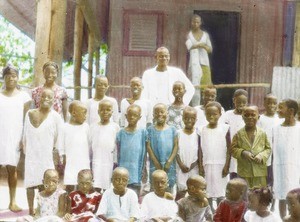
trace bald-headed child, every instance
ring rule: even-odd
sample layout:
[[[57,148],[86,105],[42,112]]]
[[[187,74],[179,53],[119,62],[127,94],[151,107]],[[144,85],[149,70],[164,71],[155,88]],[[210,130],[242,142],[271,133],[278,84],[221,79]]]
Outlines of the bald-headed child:
[[[226,111],[222,118],[223,121],[230,126],[230,135],[232,141],[233,137],[245,124],[243,120],[242,115],[244,108],[247,106],[248,102],[248,93],[246,90],[242,89],[236,89],[233,95],[232,102],[233,100],[234,109]],[[230,178],[233,178],[237,176],[237,162],[235,158],[231,158],[230,171]]]
[[[177,202],[179,210],[178,211],[178,216],[183,219],[182,220],[187,222],[204,221],[212,221],[212,213],[206,194],[206,182],[204,178],[201,176],[196,174],[191,176],[190,176],[187,181],[187,188],[189,196],[185,197],[181,199]]]
[[[207,191],[211,208],[213,209],[213,198],[217,198],[217,203],[218,205],[225,195],[225,188],[227,183],[229,179],[228,175],[229,171],[231,157],[230,152],[230,144],[231,144],[229,132],[229,126],[219,121],[221,114],[221,104],[217,102],[209,102],[205,107],[205,113],[208,124],[199,129],[200,138],[199,159],[199,171],[200,175],[204,176],[207,183]]]
[[[195,123],[197,119],[197,112],[194,107],[186,106],[183,111],[183,116],[184,128],[178,131],[178,152],[176,156],[177,164],[176,173],[177,171],[177,194],[176,199],[179,199],[185,196],[187,188],[186,183],[190,175],[199,174],[198,161],[199,137],[199,136],[195,128]]]
[[[283,220],[286,214],[286,194],[291,190],[299,187],[300,173],[299,174],[300,164],[299,158],[300,154],[300,124],[296,120],[295,116],[298,111],[298,105],[296,100],[290,99],[284,99],[279,103],[278,108],[278,113],[279,117],[284,118],[284,122],[273,129],[273,174],[274,180],[273,189],[275,198],[279,200],[279,207],[280,215]]]
[[[85,122],[87,110],[86,105],[81,102],[75,99],[69,106],[70,119],[68,123],[65,123],[58,137],[58,147],[59,153],[61,157],[65,166],[64,179],[64,184],[66,185],[66,189],[69,193],[74,190],[77,183],[77,176],[80,170],[90,168],[90,159],[89,136],[89,125]]]
[[[213,86],[209,86],[205,88],[202,93],[202,98],[203,104],[198,106],[194,106],[197,111],[197,117],[198,115],[197,121],[195,126],[198,128],[200,128],[208,124],[208,122],[205,116],[205,107],[209,102],[213,102],[216,101],[217,95],[217,89]],[[225,111],[223,107],[221,107],[221,117],[225,112]],[[221,121],[222,117],[220,120]]]
[[[147,130],[144,128],[138,128],[137,124],[141,117],[141,107],[135,104],[131,104],[127,109],[126,117],[128,124],[125,128],[121,129],[117,135],[118,155],[118,166],[126,168],[129,172],[129,178],[128,187],[132,189],[136,192],[139,197],[140,191],[142,179],[142,174],[144,169],[146,154],[146,150]]]
[[[167,124],[171,126],[173,126],[178,130],[183,128],[184,126],[183,120],[182,119],[183,109],[184,109],[186,105],[183,102],[183,97],[186,91],[184,83],[180,81],[176,81],[173,85],[172,93],[175,99],[173,103],[168,106],[168,119]]]
[[[108,100],[112,103],[113,111],[111,119],[113,121],[116,123],[119,123],[119,119],[118,104],[117,100],[115,98],[107,96],[106,93],[109,87],[109,85],[108,78],[105,76],[97,75],[94,80],[95,94],[93,98],[87,100],[86,105],[87,103],[87,121],[90,126],[93,123],[99,122],[100,119],[98,113],[98,106],[100,101],[104,100]]]
[[[121,108],[120,125],[121,127],[125,127],[129,124],[126,118],[127,109],[130,105],[134,104],[140,106],[141,108],[141,117],[137,124],[138,129],[139,128],[145,128],[152,123],[152,109],[150,101],[141,97],[143,86],[141,78],[137,77],[133,77],[130,81],[130,85],[131,97],[122,99],[120,107]]]
[[[231,222],[235,221],[239,222],[242,221],[244,215],[246,210],[247,210],[247,202],[245,201],[246,197],[247,189],[247,183],[244,179],[240,178],[234,178],[227,183],[226,192],[226,199],[222,200],[217,209],[213,217],[213,221],[216,222]]]
[[[92,150],[92,166],[94,178],[94,184],[95,188],[99,191],[108,189],[111,185],[111,178],[113,170],[114,163],[118,162],[117,161],[116,137],[120,128],[119,125],[110,120],[113,112],[113,103],[109,100],[103,100],[99,102],[98,111],[100,121],[97,122],[90,125],[90,139]]]
[[[138,202],[138,198],[135,192],[127,187],[129,179],[129,173],[127,169],[122,167],[117,167],[113,172],[111,181],[113,186],[104,192],[99,208],[96,214],[98,217],[105,221],[111,221],[109,222],[118,221],[124,221],[131,222],[136,221],[140,218],[140,214]]]
[[[59,187],[59,176],[58,172],[54,169],[48,169],[44,172],[43,179],[43,184],[44,190],[38,193],[36,197],[37,207],[34,215],[30,215],[23,217],[17,218],[17,222],[47,221],[62,222],[64,221],[60,218],[65,215],[67,209],[66,209],[68,199],[66,193],[63,189]]]
[[[151,181],[154,191],[146,194],[143,200],[141,207],[141,217],[142,221],[173,221],[177,217],[176,213],[177,213],[178,208],[171,194],[167,192],[168,186],[168,176],[166,172],[162,170],[155,170],[151,176]]]
[[[175,127],[167,125],[167,120],[168,114],[166,104],[159,103],[154,106],[153,111],[154,120],[155,124],[147,128],[149,138],[147,142],[147,151],[149,155],[150,163],[150,174],[152,174],[155,170],[159,169],[163,169],[168,174],[169,184],[169,191],[171,192],[176,182],[176,163],[175,158],[177,154],[178,150],[178,142],[177,131]]]
[[[65,221],[84,222],[89,222],[94,221],[91,219],[95,219],[95,213],[97,212],[101,199],[101,194],[94,190],[93,183],[93,177],[91,169],[84,169],[79,171],[77,179],[77,190],[70,193],[69,196],[71,202],[70,211],[64,217]]]
[[[272,143],[273,139],[272,138],[272,134],[273,128],[283,122],[283,118],[279,118],[277,112],[277,104],[278,104],[276,95],[271,94],[267,94],[264,98],[264,109],[265,109],[264,113],[260,115],[257,125],[259,127],[263,129],[266,133],[272,149]],[[269,158],[267,161],[267,167],[268,173],[267,182],[269,186],[273,186],[273,175],[271,163],[272,163],[272,156],[271,154]]]
[[[285,222],[299,222],[300,220],[300,188],[296,188],[288,192],[286,198],[287,204],[289,208],[288,207],[289,212],[289,216],[286,217],[282,220]]]
[[[237,159],[237,171],[238,175],[246,180],[250,189],[256,186],[267,186],[267,167],[266,163],[271,153],[271,149],[269,141],[265,132],[260,128],[256,126],[259,116],[258,107],[254,106],[248,106],[244,108],[242,116],[245,123],[245,127],[238,131],[236,135],[233,138],[231,146],[232,156]]]

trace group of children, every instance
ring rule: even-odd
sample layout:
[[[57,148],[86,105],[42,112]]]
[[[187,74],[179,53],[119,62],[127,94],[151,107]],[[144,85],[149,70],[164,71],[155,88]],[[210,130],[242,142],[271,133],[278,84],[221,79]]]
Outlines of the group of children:
[[[93,176],[95,191],[104,193],[100,205],[100,213],[106,221],[112,221],[107,218],[106,212],[117,207],[121,214],[127,207],[134,212],[139,210],[131,209],[132,204],[125,202],[123,207],[122,198],[127,187],[135,191],[125,201],[135,201],[136,195],[140,198],[143,192],[142,185],[147,183],[147,174],[150,173],[151,190],[163,189],[167,194],[176,194],[179,208],[178,215],[186,221],[196,221],[188,219],[207,215],[207,220],[222,221],[240,221],[246,209],[246,188],[255,189],[248,194],[250,203],[254,196],[263,199],[258,206],[268,206],[269,202],[264,199],[272,200],[271,192],[266,188],[268,184],[273,187],[275,198],[279,200],[280,215],[283,219],[286,215],[286,204],[294,206],[299,194],[293,191],[286,196],[289,191],[299,187],[299,173],[300,162],[296,160],[300,153],[300,125],[296,118],[298,103],[290,98],[279,102],[277,115],[277,98],[269,93],[264,99],[265,113],[260,116],[257,106],[248,106],[248,92],[241,89],[236,90],[233,96],[234,109],[225,112],[220,103],[216,102],[216,89],[210,86],[203,91],[203,104],[196,107],[184,106],[185,85],[179,81],[175,82],[172,91],[175,99],[172,104],[157,104],[151,107],[151,102],[142,98],[141,93],[143,88],[141,79],[137,77],[132,78],[130,83],[132,96],[121,101],[121,120],[119,120],[117,100],[105,94],[109,86],[108,79],[99,75],[95,79],[95,96],[86,103],[75,100],[70,103],[69,108],[70,119],[64,124],[60,115],[51,109],[55,95],[50,88],[42,91],[38,108],[30,110],[26,113],[23,134],[23,148],[25,155],[25,185],[27,192],[30,215],[34,215],[34,189],[38,188],[41,192],[37,198],[52,196],[52,191],[47,191],[56,181],[49,181],[50,185],[46,184],[46,176],[55,172],[48,169],[54,169],[53,156],[53,147],[57,149],[64,166],[64,183],[67,193],[72,194],[76,185],[91,186],[91,175],[87,181],[81,181],[78,173],[84,170],[91,169]],[[255,216],[249,213],[247,218],[269,216],[270,212],[262,215],[257,207]],[[218,209],[213,209],[213,199],[217,199]],[[158,203],[154,197],[150,198],[149,204]],[[165,178],[163,182],[154,181],[159,177]],[[156,221],[167,221],[172,220],[167,217]],[[134,221],[136,217],[129,216],[126,221],[130,218]],[[78,195],[73,195],[78,204]],[[205,178],[194,178],[200,174]],[[196,203],[197,207],[187,207]],[[290,208],[291,218],[294,211]],[[201,209],[208,206],[209,210]],[[113,173],[116,166],[118,171]],[[157,190],[156,195],[161,196]],[[269,196],[265,197],[265,191]]]

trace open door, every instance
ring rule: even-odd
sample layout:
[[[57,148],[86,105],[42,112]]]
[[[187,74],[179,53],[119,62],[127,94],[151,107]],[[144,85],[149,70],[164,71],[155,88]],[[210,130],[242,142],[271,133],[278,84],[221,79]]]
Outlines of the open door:
[[[202,29],[208,32],[212,43],[213,51],[210,57],[210,61],[212,76],[212,80],[214,84],[229,83],[235,83],[237,79],[237,75],[239,67],[239,52],[240,30],[240,13],[236,12],[212,11],[197,11],[197,10],[193,13],[200,15],[202,19]],[[228,89],[218,89],[218,95],[217,100],[221,103],[225,110],[232,109],[232,95],[235,89]]]

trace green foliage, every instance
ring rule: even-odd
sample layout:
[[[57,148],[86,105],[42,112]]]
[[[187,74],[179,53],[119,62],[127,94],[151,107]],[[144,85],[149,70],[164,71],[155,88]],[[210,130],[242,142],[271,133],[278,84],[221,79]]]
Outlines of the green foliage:
[[[19,69],[19,75],[20,83],[27,85],[31,83],[33,78],[33,67],[34,59],[32,55],[34,47],[34,42],[32,41],[19,30],[8,22],[4,17],[0,16],[0,43],[1,41],[0,48],[0,67],[1,69],[9,63],[13,65]]]

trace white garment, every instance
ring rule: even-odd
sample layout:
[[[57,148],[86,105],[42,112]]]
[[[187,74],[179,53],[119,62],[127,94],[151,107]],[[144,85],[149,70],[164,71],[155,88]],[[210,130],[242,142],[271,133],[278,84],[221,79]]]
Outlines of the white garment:
[[[141,107],[141,119],[138,121],[137,126],[139,128],[145,128],[147,127],[147,123],[152,123],[152,108],[149,100],[141,99],[134,101],[134,103],[132,103]],[[120,126],[122,127],[126,127],[128,124],[127,120],[125,115],[127,111],[127,109],[130,105],[127,99],[125,97],[121,102],[121,109]]]
[[[79,171],[85,169],[90,169],[90,161],[89,138],[89,127],[87,123],[84,123],[80,125],[72,125],[68,123],[65,123],[58,137],[58,146],[59,156],[66,155],[66,163],[64,175],[64,185],[77,185],[77,176]]]
[[[255,211],[251,211],[249,210],[245,213],[244,217],[245,221],[248,222],[280,222],[282,221],[280,217],[274,213],[270,211],[270,215],[266,217],[262,217],[258,216],[256,212]]]
[[[167,71],[163,72],[156,71],[156,67],[146,70],[143,74],[142,81],[144,88],[142,94],[142,98],[150,100],[152,108],[156,103],[163,103],[167,105],[171,104],[174,100],[174,97],[172,93],[173,84],[177,81],[181,81],[185,84],[186,92],[183,98],[184,105],[188,105],[191,100],[193,96],[195,91],[194,87],[190,81],[181,69],[173,67],[168,66]]]
[[[227,147],[226,138],[229,129],[229,125],[225,124],[218,124],[217,127],[212,129],[205,126],[199,132],[201,140],[201,145],[203,156],[203,164],[225,164],[226,160]]]
[[[106,190],[103,195],[97,212],[96,215],[103,215],[108,219],[113,219],[118,222],[128,221],[131,217],[138,219],[140,218],[140,211],[139,207],[137,194],[132,190],[128,188],[123,196],[116,195],[113,190],[113,188],[109,188],[111,189]]]
[[[200,130],[201,144],[202,151],[203,157],[203,164],[205,172],[205,177],[207,184],[207,193],[209,197],[224,197],[225,193],[226,185],[229,179],[227,176],[223,178],[222,173],[223,168],[226,162],[227,148],[226,136],[229,130],[229,125],[225,124],[219,123],[216,128],[212,129],[205,126]]]
[[[202,104],[198,106],[193,107],[196,109],[197,113],[197,120],[195,125],[197,129],[201,129],[202,127],[207,125],[208,123],[208,122],[205,115],[205,109]],[[222,106],[221,111],[221,115],[218,121],[218,123],[222,123],[224,122],[223,117],[223,116],[225,112],[224,108]]]
[[[23,140],[25,157],[25,165],[24,184],[26,188],[31,187],[37,186],[42,184],[43,176],[45,170],[50,169],[54,169],[53,154],[53,150],[55,146],[56,148],[57,136],[61,128],[63,121],[60,115],[55,111],[51,110],[46,118],[40,125],[37,129],[31,124],[30,119],[28,113],[27,113],[25,118]]]
[[[300,163],[299,159],[300,155],[300,125],[292,126],[285,126],[279,125],[273,128],[273,173],[274,183],[273,185],[274,195],[276,199],[285,199],[287,193],[291,190],[300,186]]]
[[[162,198],[158,196],[153,192],[151,192],[146,195],[145,196],[141,205],[141,215],[142,221],[149,220],[152,218],[161,217],[169,217],[173,219],[175,219],[177,215],[178,207],[175,201],[173,200],[169,200],[165,198]]]
[[[111,122],[106,125],[100,125],[99,123],[95,123],[90,126],[90,138],[92,150],[92,166],[94,178],[94,187],[105,189],[109,188],[111,184],[111,180],[114,162],[117,162],[116,153],[116,137],[118,132],[120,128],[117,123]]]
[[[238,115],[234,113],[234,110],[230,110],[226,111],[222,118],[224,122],[230,126],[230,136],[232,141],[234,135],[242,128],[246,125],[245,124],[243,120],[242,115]],[[237,173],[237,161],[235,158],[231,157],[230,172],[233,173]]]
[[[23,123],[23,119],[24,103],[25,103],[31,100],[30,96],[24,91],[20,91],[19,93],[11,97],[8,97],[0,93],[0,154],[1,152],[0,159],[0,165],[6,165],[17,166],[19,159],[20,152],[19,149],[19,145],[22,138]]]
[[[194,163],[198,158],[199,137],[196,131],[196,130],[190,135],[186,134],[183,130],[178,130],[178,155],[179,155],[182,162],[184,164],[188,167],[190,167],[192,163]],[[183,173],[177,163],[176,167],[177,175],[177,186],[178,190],[185,190],[187,189],[186,182],[188,178],[192,175],[199,174],[198,163],[191,171],[187,173]]]
[[[119,113],[117,100],[115,98],[107,96],[103,96],[105,97],[101,100],[97,101],[93,98],[89,99],[86,101],[87,109],[87,121],[89,125],[92,125],[94,123],[99,123],[100,119],[98,112],[98,110],[99,102],[103,100],[108,100],[112,103],[113,109],[113,113],[111,119],[111,121],[113,121],[118,124],[119,124]]]
[[[272,149],[272,131],[273,127],[274,127],[280,124],[284,121],[284,118],[280,119],[276,113],[273,117],[266,116],[265,114],[261,114],[259,119],[257,123],[257,126],[263,129],[266,133]],[[272,156],[271,154],[267,161],[267,166],[270,166],[271,164],[271,156]]]
[[[203,31],[203,35],[199,41],[195,39],[192,33],[193,32],[189,32],[186,43],[185,43],[187,48],[190,52],[189,69],[189,71],[192,75],[192,83],[195,85],[199,85],[202,75],[202,70],[201,65],[210,66],[209,59],[207,51],[203,48],[199,48],[191,49],[191,47],[200,43],[203,43],[207,45],[212,49],[212,45],[209,36],[207,32]]]

